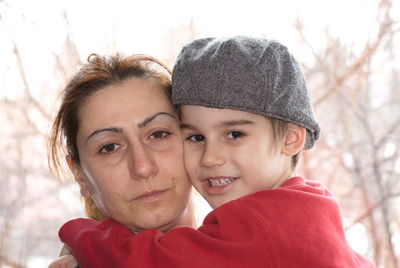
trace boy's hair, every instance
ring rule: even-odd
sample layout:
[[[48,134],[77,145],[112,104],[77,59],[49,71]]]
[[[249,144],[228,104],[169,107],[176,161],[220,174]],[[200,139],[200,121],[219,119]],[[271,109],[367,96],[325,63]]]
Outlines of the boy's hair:
[[[289,129],[289,125],[290,123],[283,120],[272,117],[268,117],[267,119],[270,120],[271,123],[275,141],[281,141],[284,136],[288,130]],[[291,171],[295,171],[297,165],[299,161],[302,152],[301,150],[291,158]]]
[[[243,36],[235,36],[226,38],[207,38],[195,40],[183,47],[178,57],[172,72],[172,102],[175,107],[182,104],[191,105],[197,105],[215,108],[240,110],[282,120],[283,125],[287,122],[296,124],[305,127],[307,131],[304,149],[310,149],[319,136],[320,128],[314,116],[308,91],[301,67],[285,46],[276,41],[268,39]]]

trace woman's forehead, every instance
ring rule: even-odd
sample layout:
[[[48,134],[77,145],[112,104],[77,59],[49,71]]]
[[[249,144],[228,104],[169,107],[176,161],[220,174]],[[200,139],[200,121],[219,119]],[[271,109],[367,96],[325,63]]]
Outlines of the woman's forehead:
[[[143,79],[136,79],[127,81],[121,84],[108,86],[100,90],[88,99],[85,106],[82,110],[80,118],[80,128],[107,127],[117,124],[133,124],[137,125],[143,122],[150,117],[159,113],[167,113],[175,116],[169,100],[162,88],[151,83]]]

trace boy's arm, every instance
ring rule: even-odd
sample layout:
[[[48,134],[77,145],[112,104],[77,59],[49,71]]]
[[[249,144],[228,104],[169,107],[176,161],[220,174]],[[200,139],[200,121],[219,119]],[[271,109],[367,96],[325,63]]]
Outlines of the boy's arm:
[[[318,184],[313,182],[308,183],[298,179],[282,188],[259,192],[227,203],[211,212],[206,218],[203,225],[197,230],[185,227],[174,228],[165,234],[153,229],[136,234],[110,219],[100,222],[82,219],[67,222],[60,230],[60,237],[68,246],[76,257],[81,268],[94,267],[98,268],[105,267],[144,267],[148,268],[157,267],[233,267],[366,267],[375,267],[372,263],[355,253],[348,245],[343,228],[338,205],[329,193]]]
[[[164,234],[154,229],[144,231],[139,234],[135,234],[111,219],[100,222],[86,219],[76,219],[65,224],[60,231],[60,237],[71,249],[81,268],[92,267],[100,268],[105,267],[192,267],[275,267],[274,258],[268,254],[272,251],[264,233],[256,219],[249,219],[250,215],[242,215],[240,206],[233,204],[227,204],[218,214],[212,213],[207,217],[203,226],[197,230],[185,227],[175,228]]]

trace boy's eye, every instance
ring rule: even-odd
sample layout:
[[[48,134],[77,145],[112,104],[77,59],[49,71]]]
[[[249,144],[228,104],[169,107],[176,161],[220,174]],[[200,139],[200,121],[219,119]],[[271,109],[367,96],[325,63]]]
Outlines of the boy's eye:
[[[246,135],[245,134],[239,131],[232,131],[228,133],[227,136],[228,139],[237,139],[242,137]]]
[[[150,139],[163,139],[168,137],[171,133],[166,131],[157,131],[153,133],[150,137]]]
[[[201,142],[205,140],[205,137],[201,135],[193,135],[189,136],[185,139],[195,143],[197,142]]]
[[[99,152],[102,154],[108,154],[113,152],[119,149],[121,145],[114,143],[111,143],[107,144],[101,147]]]

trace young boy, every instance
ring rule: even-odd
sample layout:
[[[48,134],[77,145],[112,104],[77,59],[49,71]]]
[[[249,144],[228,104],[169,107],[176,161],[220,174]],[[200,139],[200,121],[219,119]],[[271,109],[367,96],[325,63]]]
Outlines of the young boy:
[[[178,108],[184,141],[185,163],[191,182],[214,209],[206,218],[199,230],[183,227],[175,228],[164,234],[155,230],[146,230],[136,235],[111,219],[100,222],[83,219],[79,219],[68,222],[60,229],[60,237],[73,252],[81,268],[90,267],[341,267],[374,267],[368,260],[354,252],[347,243],[344,232],[339,207],[328,191],[318,183],[294,176],[294,170],[302,149],[310,149],[318,138],[320,129],[314,117],[305,81],[300,66],[284,46],[274,40],[236,36],[222,39],[210,38],[195,40],[183,48],[174,67],[172,101]]]

